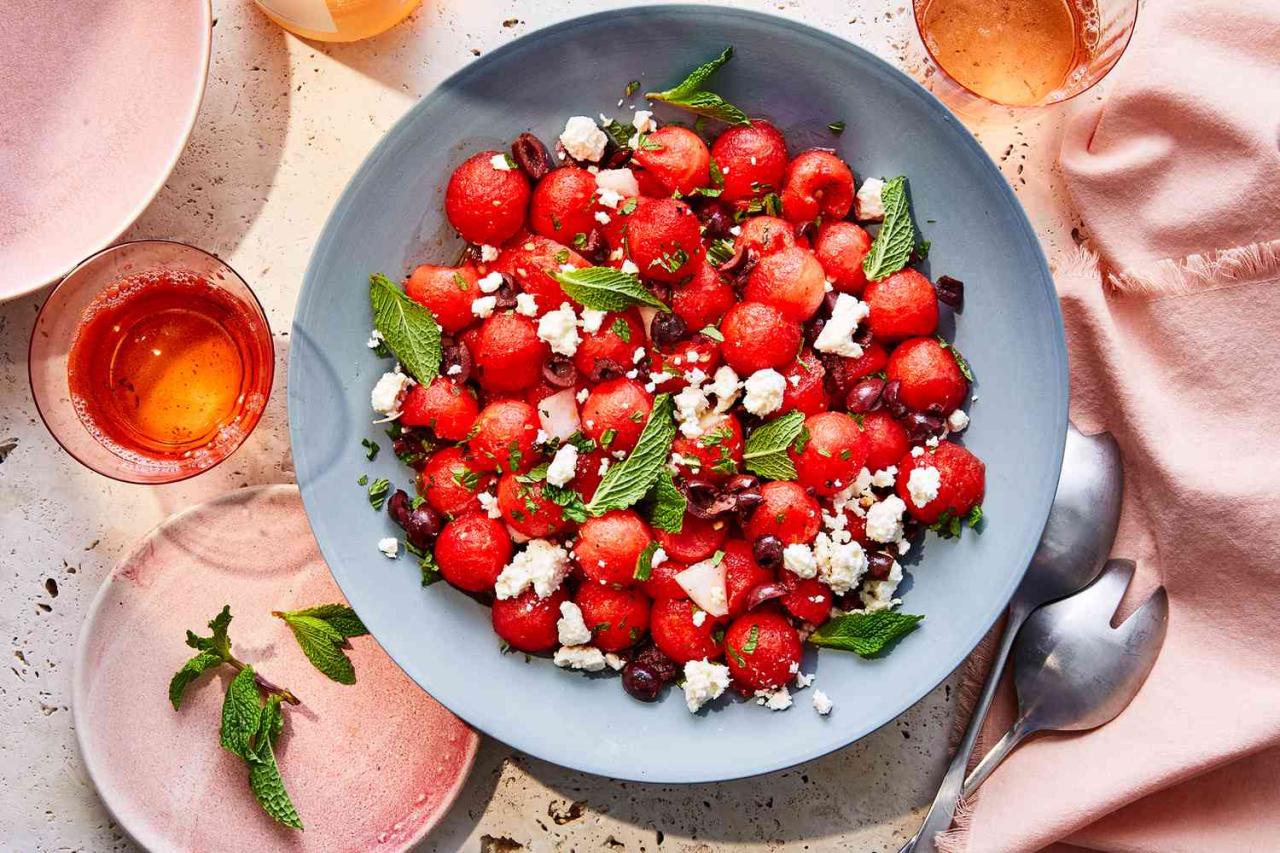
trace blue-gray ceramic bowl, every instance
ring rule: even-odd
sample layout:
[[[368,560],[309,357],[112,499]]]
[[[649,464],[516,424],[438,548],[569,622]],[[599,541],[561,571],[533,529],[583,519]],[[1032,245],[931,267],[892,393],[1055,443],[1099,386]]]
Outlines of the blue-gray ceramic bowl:
[[[807,26],[756,13],[712,7],[654,6],[590,15],[537,31],[468,65],[415,105],[375,148],[345,190],[316,244],[295,317],[288,397],[297,476],[317,540],[340,586],[382,646],[423,688],[473,726],[523,751],[566,766],[620,779],[672,782],[723,780],[783,768],[843,747],[896,717],[939,683],[971,651],[1004,608],[1037,542],[1055,490],[1064,438],[1068,389],[1064,340],[1051,278],[1032,228],[999,171],[956,119],[916,83],[861,48]],[[615,679],[562,671],[546,660],[500,653],[487,608],[442,583],[423,590],[411,561],[390,562],[375,549],[377,539],[397,533],[386,515],[372,512],[356,480],[364,473],[407,486],[410,474],[388,450],[383,428],[372,424],[368,393],[385,365],[365,348],[371,323],[365,281],[372,270],[400,276],[420,261],[449,262],[460,246],[441,213],[444,186],[452,168],[476,150],[504,147],[523,130],[552,142],[568,115],[628,115],[616,105],[630,79],[661,89],[730,43],[737,53],[714,83],[727,99],[781,127],[793,148],[834,146],[861,175],[909,175],[915,216],[931,246],[929,269],[966,282],[966,309],[956,323],[956,341],[976,370],[979,396],[964,442],[987,462],[986,529],[947,542],[931,536],[908,566],[904,610],[928,616],[919,629],[881,659],[865,660],[840,652],[809,653],[805,665],[836,705],[829,717],[812,712],[806,690],[783,714],[724,698],[700,715],[690,715],[677,692],[652,705],[626,695]],[[370,463],[360,443],[366,437],[382,443],[382,454]],[[826,127],[839,119],[849,127],[837,138]],[[689,118],[659,107],[661,119]]]

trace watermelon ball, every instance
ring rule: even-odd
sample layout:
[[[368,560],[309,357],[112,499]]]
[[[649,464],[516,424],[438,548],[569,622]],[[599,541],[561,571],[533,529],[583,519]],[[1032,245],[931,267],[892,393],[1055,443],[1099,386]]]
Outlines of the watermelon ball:
[[[721,349],[726,362],[740,375],[747,376],[761,369],[783,367],[796,357],[802,341],[802,331],[800,323],[787,317],[776,307],[757,302],[743,302],[729,309],[720,325],[724,339]]]
[[[623,374],[635,365],[635,354],[643,347],[645,339],[643,323],[637,309],[633,307],[619,313],[607,313],[595,331],[584,331],[573,359],[580,376],[588,378],[594,378],[607,362]]]
[[[570,244],[578,234],[587,235],[599,225],[594,218],[592,203],[596,188],[595,175],[577,166],[567,166],[552,171],[537,184],[532,194],[528,224],[534,233],[566,245]]]
[[[611,454],[620,452],[628,453],[635,447],[652,407],[650,396],[639,383],[627,378],[619,378],[602,382],[591,391],[581,409],[582,432],[597,443],[601,449]]]
[[[455,169],[448,182],[445,195],[445,213],[450,223],[468,243],[498,245],[517,233],[523,225],[530,198],[529,182],[523,172],[514,168],[506,168],[505,156],[496,151],[484,151],[470,157]],[[504,168],[495,167],[496,162],[504,162]]]
[[[497,491],[498,506],[504,520],[516,531],[528,538],[545,538],[562,534],[571,529],[573,523],[564,517],[563,508],[543,496],[543,482],[523,483],[517,475],[509,473],[499,479]]]
[[[811,350],[806,350],[790,364],[780,371],[786,381],[786,387],[780,411],[786,412],[796,410],[809,415],[828,410],[830,403],[825,385],[826,370],[822,361]]]
[[[900,384],[898,396],[899,401],[910,409],[920,412],[930,412],[946,416],[957,408],[967,393],[968,385],[951,350],[932,337],[911,338],[898,345],[889,358],[886,374],[889,381],[897,380]]]
[[[649,577],[642,582],[641,586],[646,595],[653,599],[672,598],[676,599],[689,597],[684,589],[675,579],[676,575],[688,568],[686,564],[668,559],[663,559],[659,564],[652,566]],[[656,531],[660,535],[661,531]]]
[[[686,513],[679,532],[672,532],[660,529],[654,531],[660,545],[670,558],[687,564],[691,564],[709,558],[723,545],[729,534],[729,524],[723,519],[703,519]]]
[[[469,432],[479,412],[479,408],[474,391],[445,377],[437,377],[429,383],[412,386],[403,402],[400,422],[403,427],[429,427],[438,438],[449,441],[461,441]]]
[[[592,644],[604,651],[616,652],[633,646],[648,633],[650,618],[650,599],[645,593],[637,589],[620,589],[596,584],[584,583],[579,588],[573,599],[581,610],[585,624],[593,633]]]
[[[836,291],[857,295],[862,294],[867,282],[862,263],[870,251],[872,240],[865,230],[851,222],[830,222],[823,224],[818,233],[814,248],[815,254]]]
[[[741,230],[735,241],[735,251],[750,252],[758,257],[762,257],[797,246],[792,224],[783,219],[765,215],[748,218],[741,226]]]
[[[472,309],[473,300],[482,295],[477,286],[478,273],[470,263],[459,267],[452,267],[424,264],[416,267],[405,282],[405,291],[407,296],[430,310],[445,333],[454,334],[472,324],[475,319]]]
[[[830,496],[849,486],[865,464],[868,451],[868,442],[855,420],[846,413],[826,412],[809,416],[805,420],[800,439],[787,450],[798,472],[798,481],[802,486],[811,487],[819,495]],[[803,443],[803,450],[797,449]]]
[[[735,619],[727,630],[724,638],[726,661],[735,684],[746,693],[764,690],[776,690],[791,680],[800,667],[802,645],[797,631],[777,609],[770,608],[753,611]]]
[[[871,472],[881,471],[895,465],[909,449],[909,439],[904,426],[887,412],[880,410],[863,415],[862,428],[868,443],[868,450],[865,465]]]
[[[897,493],[904,502],[910,515],[925,524],[934,524],[946,513],[948,517],[963,519],[983,500],[985,489],[985,464],[965,447],[950,441],[941,441],[936,448],[928,449],[919,457],[906,453],[900,461],[896,482]]]
[[[492,482],[492,476],[486,473],[484,468],[471,459],[464,458],[464,453],[461,447],[453,446],[438,451],[426,463],[418,477],[417,490],[432,508],[446,515],[456,515],[478,507],[477,494]]]
[[[466,443],[469,453],[469,461],[477,470],[522,473],[532,467],[535,461],[534,445],[539,425],[537,413],[533,406],[519,400],[501,400],[489,404],[480,412],[473,427],[473,433]]]
[[[888,362],[888,353],[882,345],[873,340],[863,347],[863,355],[856,357],[832,356],[826,363],[829,368],[836,387],[846,393],[855,386],[860,379],[885,369]]]
[[[812,318],[822,304],[825,294],[825,275],[822,267],[811,251],[794,246],[763,257],[750,272],[744,292],[744,301],[773,305],[789,319],[802,322]]]
[[[913,269],[905,269],[881,279],[869,282],[865,287],[863,298],[869,308],[868,324],[875,338],[886,343],[919,336],[930,336],[936,331],[938,319],[937,299],[933,286],[925,276]]]
[[[647,178],[662,189],[662,195],[670,195],[676,192],[687,195],[696,189],[710,185],[710,152],[701,138],[690,129],[674,125],[670,125],[645,135],[643,142],[633,155],[632,163],[638,166],[640,171],[638,178]]]
[[[596,517],[589,518],[579,527],[579,536],[574,548],[574,557],[588,579],[601,584],[611,584],[621,587],[631,587],[637,583],[635,575],[640,555],[653,540],[649,526],[633,510],[615,510]]]
[[[797,619],[816,627],[828,621],[833,603],[833,595],[829,586],[815,578],[802,579],[790,572],[783,572],[783,582],[787,592],[778,600],[784,609]]]
[[[854,197],[854,177],[849,165],[829,151],[814,149],[802,153],[795,158],[788,167],[781,196],[783,215],[792,223],[813,222],[821,216],[826,221],[844,220],[851,209]]]
[[[550,354],[547,344],[538,337],[536,323],[528,317],[510,312],[501,312],[488,317],[482,325],[475,345],[472,349],[478,383],[486,390],[493,392],[511,392],[524,390],[538,383],[542,375],[542,369]]]
[[[502,523],[479,512],[469,512],[446,524],[437,539],[434,549],[434,556],[444,579],[457,588],[470,592],[492,591],[497,578],[512,556],[512,544],[510,536]]]
[[[639,267],[641,277],[668,282],[679,282],[692,277],[704,255],[699,220],[686,203],[672,198],[660,198],[640,206],[628,217],[626,241],[629,257]]]
[[[721,199],[732,202],[748,200],[762,194],[776,192],[781,188],[788,161],[786,142],[781,133],[770,123],[757,119],[748,125],[731,127],[720,135],[712,146],[711,155],[723,174],[724,182]]]
[[[681,666],[691,660],[717,660],[723,653],[723,647],[715,636],[718,629],[717,620],[698,608],[688,598],[682,599],[661,599],[654,601],[650,616],[650,630],[655,646]]]
[[[509,276],[516,282],[519,290],[534,297],[537,317],[559,307],[562,303],[571,302],[554,276],[566,265],[578,270],[592,265],[583,257],[560,242],[538,235],[530,235],[503,250],[489,269]]]
[[[764,536],[775,536],[785,544],[810,544],[817,535],[821,521],[819,506],[816,500],[807,493],[804,487],[793,481],[766,482],[760,489],[762,500],[743,528],[748,540],[753,542]]]
[[[737,299],[731,286],[710,262],[704,261],[698,267],[690,281],[674,291],[671,303],[672,311],[685,322],[686,329],[695,332],[709,326],[716,325]]]
[[[569,599],[564,589],[558,589],[545,598],[539,598],[531,587],[516,598],[494,600],[491,611],[492,623],[495,633],[513,649],[528,653],[538,653],[550,651],[559,645],[557,623],[561,615],[560,604]]]
[[[671,450],[673,458],[678,456],[677,473],[683,478],[720,482],[737,473],[741,467],[744,450],[743,432],[738,418],[729,413],[708,416],[703,420],[703,432],[698,437],[688,437],[679,433],[673,442]]]

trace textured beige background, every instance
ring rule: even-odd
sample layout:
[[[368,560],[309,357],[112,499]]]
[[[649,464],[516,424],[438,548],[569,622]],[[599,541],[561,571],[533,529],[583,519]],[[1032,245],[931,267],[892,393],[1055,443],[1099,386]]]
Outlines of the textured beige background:
[[[281,378],[288,355],[290,317],[312,243],[336,197],[366,152],[407,108],[441,79],[476,56],[553,21],[625,3],[558,0],[518,3],[489,0],[428,0],[407,23],[367,43],[330,47],[305,43],[283,33],[242,0],[215,0],[214,58],[205,103],[192,140],[165,189],[127,236],[169,238],[197,244],[225,258],[249,280],[263,301],[275,332]],[[136,538],[167,515],[195,501],[248,484],[292,481],[283,386],[278,383],[263,424],[231,462],[191,482],[152,489],[112,483],[81,468],[57,448],[39,422],[27,391],[26,344],[43,293],[0,306],[0,448],[18,442],[0,466],[0,635],[10,647],[0,679],[0,848],[25,851],[133,849],[97,800],[78,757],[68,709],[71,655],[81,618],[102,577]],[[676,787],[627,784],[572,773],[486,742],[461,800],[425,847],[432,850],[537,850],[700,851],[724,849],[895,851],[929,799],[943,767],[955,693],[953,677],[897,720],[845,751],[788,771],[729,784]],[[1053,165],[1068,106],[1017,114],[1002,109],[968,122],[1014,185],[1052,259],[1078,236]],[[921,80],[931,76],[908,7],[891,2],[738,2],[816,25],[861,44]]]

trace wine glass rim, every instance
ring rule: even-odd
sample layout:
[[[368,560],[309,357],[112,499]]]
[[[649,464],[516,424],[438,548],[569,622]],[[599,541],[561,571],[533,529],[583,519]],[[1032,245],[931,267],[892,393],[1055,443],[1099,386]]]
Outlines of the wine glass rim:
[[[268,359],[264,371],[266,396],[268,400],[275,381],[274,336],[265,309],[253,288],[228,262],[208,251],[185,242],[160,238],[145,238],[118,242],[93,252],[76,264],[53,285],[37,313],[28,343],[27,358],[28,384],[36,410],[46,430],[66,453],[87,469],[117,482],[139,485],[166,485],[185,481],[215,468],[232,456],[256,429],[265,411],[265,407],[255,415],[252,424],[218,457],[210,464],[176,472],[171,477],[162,473],[158,478],[131,477],[122,471],[107,471],[88,461],[65,441],[46,416],[42,395],[37,389],[33,355],[42,320],[54,296],[78,273],[87,265],[102,256],[124,248],[151,245],[172,245],[205,256],[226,270],[242,284],[263,324],[265,338],[271,343],[272,358]]]
[[[1076,91],[1063,97],[1034,104],[1014,104],[1001,101],[979,93],[962,83],[948,71],[932,50],[925,35],[921,15],[922,9],[935,0],[913,0],[913,17],[920,40],[931,61],[945,77],[949,81],[973,97],[985,102],[1012,109],[1025,110],[1048,107],[1066,103],[1091,90],[1104,80],[1111,72],[1126,52],[1135,32],[1140,11],[1141,0],[1117,0],[1131,9],[1130,22],[1123,37],[1123,42],[1115,53],[1115,57],[1095,80]]]

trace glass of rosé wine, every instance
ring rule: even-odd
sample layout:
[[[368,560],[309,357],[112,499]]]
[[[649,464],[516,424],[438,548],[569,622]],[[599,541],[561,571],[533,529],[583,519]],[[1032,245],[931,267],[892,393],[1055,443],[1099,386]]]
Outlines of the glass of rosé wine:
[[[73,269],[50,294],[36,319],[29,350],[30,383],[37,408],[52,436],[79,462],[108,477],[131,483],[160,484],[187,479],[220,463],[241,445],[261,420],[275,374],[272,336],[262,306],[244,280],[222,261],[199,249],[176,242],[140,241],[116,245],[92,256]]]

